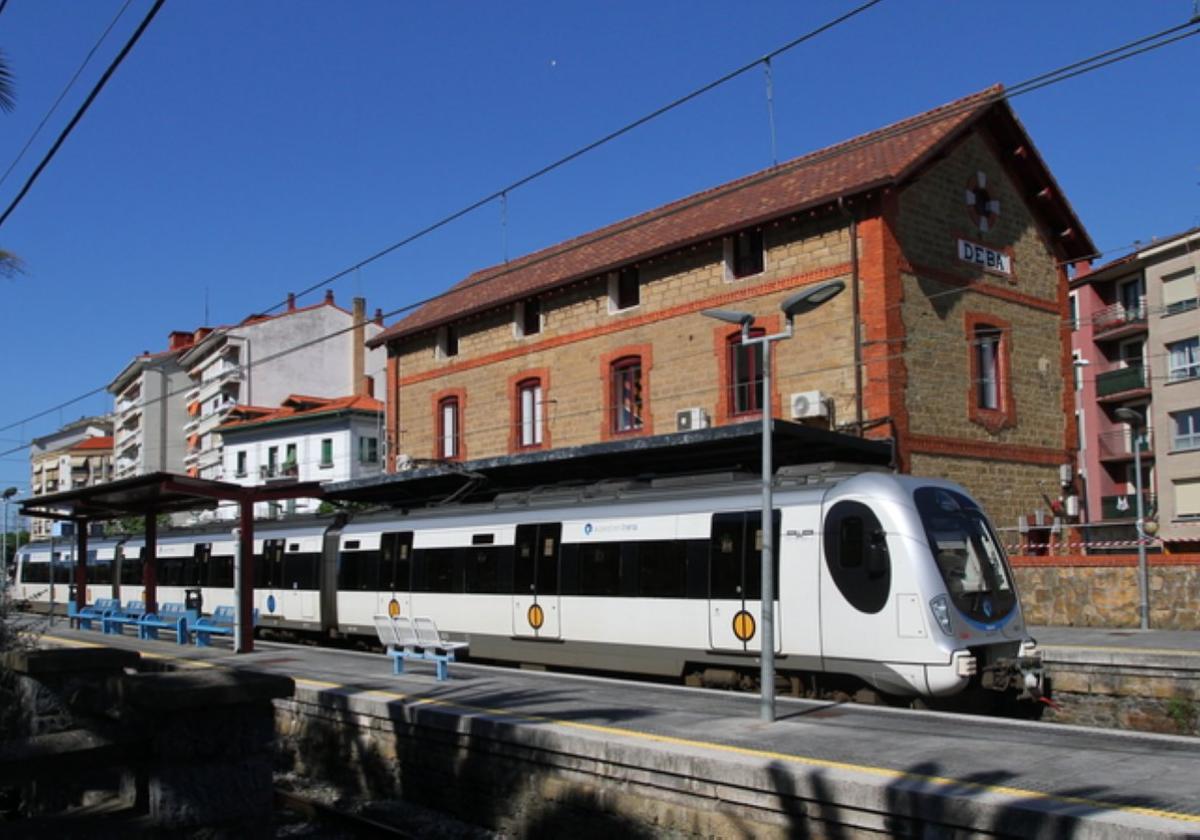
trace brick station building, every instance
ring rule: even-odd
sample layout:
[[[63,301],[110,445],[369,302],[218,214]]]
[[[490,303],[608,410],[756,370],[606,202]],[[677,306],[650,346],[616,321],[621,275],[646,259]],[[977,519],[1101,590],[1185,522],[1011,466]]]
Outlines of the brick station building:
[[[995,87],[879,130],[697,194],[499,266],[477,272],[368,342],[387,346],[387,428],[390,469],[411,459],[467,460],[674,431],[682,426],[739,422],[761,417],[761,356],[740,344],[738,328],[700,314],[714,306],[751,312],[769,333],[783,327],[780,301],[812,284],[841,278],[848,290],[796,321],[796,337],[773,345],[770,408],[775,416],[893,440],[903,471],[958,480],[979,497],[1001,524],[1010,525],[1060,494],[1060,465],[1070,462],[1075,447],[1065,265],[1096,250],[1002,93]]]

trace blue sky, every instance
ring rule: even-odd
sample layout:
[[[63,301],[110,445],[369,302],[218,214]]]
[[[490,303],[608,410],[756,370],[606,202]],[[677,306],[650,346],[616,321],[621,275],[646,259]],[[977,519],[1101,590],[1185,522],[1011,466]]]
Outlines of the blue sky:
[[[27,273],[0,283],[0,426],[7,426],[105,384],[138,352],[165,348],[167,332],[203,324],[228,324],[263,310],[442,217],[852,8],[855,2],[573,2],[465,3],[170,0],[17,211],[0,229],[0,245],[25,259]],[[1000,82],[1008,85],[1188,19],[1192,0],[1067,0],[994,3],[888,0],[772,62],[779,158],[783,161]],[[494,204],[333,284],[339,302],[363,294],[370,309],[394,310],[440,291],[472,271],[588,230],[771,164],[763,73],[756,70],[509,196],[506,229]],[[1200,114],[1194,104],[1199,37],[1019,98],[1012,104],[1097,244],[1117,256],[1121,247],[1200,224]],[[0,173],[7,167],[125,0],[11,0],[0,17],[0,43],[16,77],[18,110],[0,117]],[[128,8],[58,111],[0,189],[0,204],[6,205],[153,1],[129,0]],[[112,404],[104,394],[0,432],[3,451]],[[0,457],[0,484],[28,489],[28,460],[21,452]]]

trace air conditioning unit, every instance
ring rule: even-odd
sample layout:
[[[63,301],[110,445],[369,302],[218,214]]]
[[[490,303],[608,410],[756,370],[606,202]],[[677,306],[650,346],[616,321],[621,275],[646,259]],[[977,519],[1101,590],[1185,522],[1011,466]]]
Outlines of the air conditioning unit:
[[[680,410],[676,412],[676,427],[677,431],[690,431],[709,427],[709,418],[706,412],[702,408],[696,407]]]
[[[829,418],[829,411],[827,397],[821,390],[804,391],[790,394],[791,418],[796,419]]]

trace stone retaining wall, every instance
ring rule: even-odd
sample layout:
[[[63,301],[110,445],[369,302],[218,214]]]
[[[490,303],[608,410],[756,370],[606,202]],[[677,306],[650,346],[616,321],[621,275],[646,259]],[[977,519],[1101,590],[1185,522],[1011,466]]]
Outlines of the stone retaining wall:
[[[1139,627],[1138,559],[1136,554],[1120,555],[1019,556],[1011,557],[1027,622],[1034,625],[1128,627]],[[1150,626],[1154,629],[1175,630],[1200,630],[1200,555],[1149,555]]]

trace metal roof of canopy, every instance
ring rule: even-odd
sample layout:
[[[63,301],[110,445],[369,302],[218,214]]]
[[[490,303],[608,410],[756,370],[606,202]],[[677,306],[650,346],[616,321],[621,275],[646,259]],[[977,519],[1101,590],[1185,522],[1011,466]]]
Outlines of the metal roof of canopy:
[[[494,457],[463,462],[434,461],[413,470],[324,485],[324,497],[330,501],[361,502],[406,507],[442,501],[453,495],[476,501],[504,492],[557,483],[653,475],[668,475],[735,470],[761,471],[761,422],[755,421],[704,429]],[[892,462],[891,441],[867,439],[775,419],[773,423],[773,451],[776,466],[833,461],[884,467]]]
[[[221,501],[246,501],[259,502],[302,497],[323,498],[322,486],[317,482],[291,482],[284,484],[251,487],[164,472],[157,472],[122,480],[20,500],[22,515],[51,519],[100,520],[151,513],[169,513],[189,510],[214,508]]]

